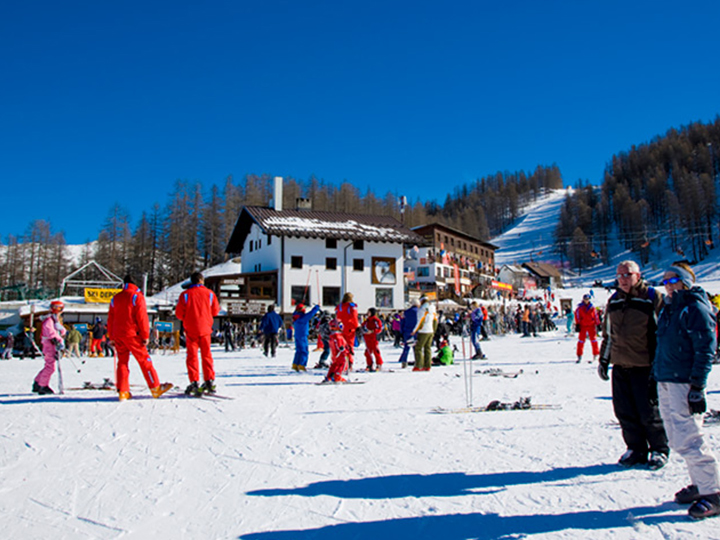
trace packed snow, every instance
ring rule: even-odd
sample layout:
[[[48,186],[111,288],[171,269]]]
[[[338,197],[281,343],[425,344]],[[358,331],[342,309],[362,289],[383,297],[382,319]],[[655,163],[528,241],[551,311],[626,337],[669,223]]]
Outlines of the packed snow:
[[[112,391],[68,389],[64,395],[36,396],[29,391],[41,359],[0,361],[2,373],[0,448],[0,508],[6,538],[108,539],[119,538],[367,539],[584,538],[720,538],[716,518],[694,523],[673,500],[673,493],[688,483],[684,462],[675,454],[661,471],[619,468],[615,463],[625,449],[612,409],[609,383],[599,380],[588,349],[583,363],[575,364],[575,339],[559,329],[530,339],[511,334],[482,343],[488,360],[462,363],[463,342],[455,336],[459,362],[424,373],[399,368],[399,349],[384,341],[381,348],[386,364],[380,373],[351,372],[350,377],[366,384],[317,386],[325,371],[292,372],[292,347],[281,346],[276,359],[265,358],[257,348],[228,352],[214,347],[219,394],[233,399],[189,398],[169,394],[152,400],[135,363],[131,364],[132,400],[120,403]],[[62,361],[66,389],[113,377],[112,357]],[[437,414],[434,409],[484,405],[493,400],[512,402],[530,396],[534,404],[560,407],[538,410]],[[184,388],[187,383],[183,353],[153,356],[160,377]],[[720,408],[720,369],[710,375],[709,407]],[[720,444],[720,425],[708,425],[706,432],[714,448]],[[515,378],[489,375],[494,370],[520,374]]]

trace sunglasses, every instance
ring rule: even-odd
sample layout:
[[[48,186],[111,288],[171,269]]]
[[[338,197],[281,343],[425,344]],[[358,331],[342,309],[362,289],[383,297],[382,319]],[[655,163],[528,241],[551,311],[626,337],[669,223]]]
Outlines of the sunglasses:
[[[675,284],[681,281],[681,278],[677,277],[670,277],[672,278],[664,279],[662,282],[662,284],[666,286],[670,284]]]
[[[635,273],[620,273],[615,276],[619,279],[620,278],[630,278]]]

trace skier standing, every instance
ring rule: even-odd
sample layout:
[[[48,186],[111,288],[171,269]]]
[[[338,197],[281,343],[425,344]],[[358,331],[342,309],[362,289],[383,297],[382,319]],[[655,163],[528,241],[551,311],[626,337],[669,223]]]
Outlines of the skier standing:
[[[377,315],[377,310],[369,307],[367,319],[363,322],[363,337],[366,347],[365,354],[367,365],[367,370],[371,372],[381,370],[383,362],[379,349],[378,336],[383,331],[383,324]],[[373,356],[375,359],[375,365],[373,365]]]
[[[427,296],[422,296],[420,300],[421,304],[418,313],[418,321],[414,329],[413,333],[417,335],[417,342],[415,346],[415,352],[416,362],[413,371],[430,371],[432,360],[432,339],[437,327],[437,316],[435,308],[429,300]]]
[[[102,345],[102,342],[105,337],[106,331],[105,325],[103,323],[100,317],[97,317],[95,323],[91,330],[92,338],[89,357],[104,356]]]
[[[297,304],[293,317],[293,330],[295,342],[295,354],[292,366],[292,369],[296,371],[306,371],[309,354],[309,346],[308,342],[309,328],[309,323],[312,318],[320,309],[320,305],[315,305],[311,311],[306,313],[304,304]]]
[[[485,359],[481,346],[480,341],[482,333],[483,322],[485,317],[483,312],[477,301],[473,301],[471,304],[472,311],[470,313],[470,319],[471,341],[475,350],[475,353],[472,359]]]
[[[50,308],[51,312],[42,319],[41,335],[42,345],[42,350],[45,362],[43,369],[36,376],[33,383],[32,391],[39,394],[53,394],[54,392],[49,386],[50,379],[55,370],[55,364],[64,347],[63,337],[65,336],[66,331],[62,324],[61,314],[64,309],[64,303],[58,300],[51,301]]]
[[[577,363],[581,362],[586,338],[590,340],[594,360],[597,361],[599,356],[599,346],[597,340],[597,328],[600,323],[598,315],[594,306],[591,302],[591,298],[589,294],[585,294],[581,302],[578,306],[575,312],[575,322],[578,329],[578,340],[576,349],[577,359]]]
[[[402,368],[406,368],[408,364],[407,361],[410,349],[413,348],[413,354],[415,357],[414,346],[417,341],[413,332],[416,325],[418,317],[419,302],[416,298],[412,302],[410,307],[404,312],[401,324],[401,331],[403,339],[403,350],[399,359]]]
[[[178,319],[182,321],[185,332],[186,344],[186,362],[190,384],[184,394],[198,396],[204,393],[212,394],[216,392],[214,364],[211,352],[211,340],[213,323],[220,310],[217,296],[209,289],[204,286],[204,276],[199,272],[195,272],[190,276],[191,284],[186,291],[181,294],[175,311]],[[199,387],[198,348],[202,359],[203,384]]]
[[[263,335],[263,354],[267,357],[269,352],[274,359],[276,351],[278,340],[278,332],[283,326],[282,318],[275,312],[275,306],[271,304],[267,306],[267,311],[263,316],[260,322],[260,330]]]
[[[149,324],[145,299],[141,291],[137,286],[131,276],[127,275],[124,279],[123,290],[111,299],[108,314],[108,338],[117,352],[116,382],[119,401],[126,401],[132,397],[129,388],[129,357],[131,352],[139,364],[144,377],[153,397],[157,398],[173,387],[172,383],[165,383],[161,384],[147,348],[149,341]]]
[[[348,352],[349,369],[352,369],[354,362],[354,347],[356,336],[356,332],[359,326],[357,305],[353,301],[353,294],[348,292],[344,294],[341,304],[336,307],[336,317],[342,325],[343,331],[343,335],[345,339]]]

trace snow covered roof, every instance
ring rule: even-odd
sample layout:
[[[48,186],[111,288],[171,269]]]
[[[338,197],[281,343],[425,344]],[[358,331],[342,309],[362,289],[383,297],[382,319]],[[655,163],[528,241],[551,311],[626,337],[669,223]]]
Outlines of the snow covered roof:
[[[269,207],[246,206],[242,210],[226,249],[227,253],[240,253],[253,223],[258,225],[264,233],[270,235],[303,238],[333,238],[352,241],[359,240],[389,243],[423,243],[422,238],[393,217],[383,216],[297,210],[286,210],[278,211]]]

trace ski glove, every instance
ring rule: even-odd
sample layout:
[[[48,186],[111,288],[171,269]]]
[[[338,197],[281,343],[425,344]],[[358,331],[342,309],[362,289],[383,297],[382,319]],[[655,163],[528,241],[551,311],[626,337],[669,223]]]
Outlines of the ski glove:
[[[608,381],[610,377],[608,373],[609,366],[609,362],[605,359],[600,358],[598,368],[598,374],[600,378],[604,381]]]
[[[692,385],[688,394],[688,402],[690,409],[692,415],[705,413],[707,409],[707,405],[705,397],[704,389]]]

